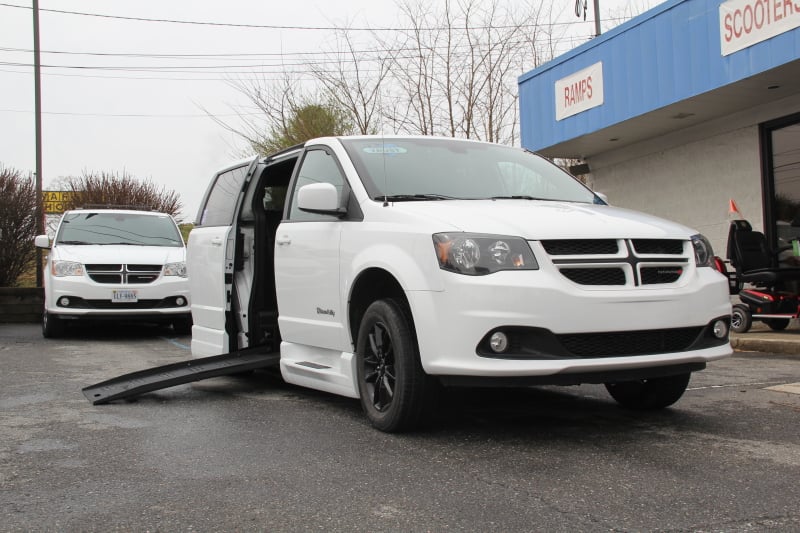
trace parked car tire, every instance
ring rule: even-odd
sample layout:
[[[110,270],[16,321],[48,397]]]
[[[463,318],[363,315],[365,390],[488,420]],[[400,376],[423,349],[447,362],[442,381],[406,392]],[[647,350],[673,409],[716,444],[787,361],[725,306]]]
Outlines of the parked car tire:
[[[171,322],[175,333],[179,335],[190,335],[192,327],[192,322],[191,318],[184,317],[175,319]]]
[[[371,424],[377,429],[387,432],[396,432],[413,429],[421,422],[428,397],[433,389],[431,378],[424,373],[420,361],[417,344],[410,320],[402,305],[390,298],[373,302],[365,312],[360,325],[357,341],[357,381],[362,407]]]
[[[61,318],[56,315],[45,312],[43,313],[42,326],[42,333],[44,338],[58,338],[63,336],[65,332],[66,326]]]
[[[737,333],[745,333],[752,327],[752,316],[748,307],[742,304],[738,304],[733,306],[731,318],[731,329]]]
[[[641,410],[655,410],[664,408],[673,404],[679,400],[685,391],[690,379],[691,373],[679,374],[679,375],[614,383],[606,383],[605,386],[609,393],[618,403],[627,408]]]

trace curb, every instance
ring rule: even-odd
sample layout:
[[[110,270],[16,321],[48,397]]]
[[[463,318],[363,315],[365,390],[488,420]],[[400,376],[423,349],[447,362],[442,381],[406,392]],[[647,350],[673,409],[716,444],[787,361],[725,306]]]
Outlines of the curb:
[[[794,356],[800,359],[800,336],[793,338],[786,338],[786,335],[782,335],[781,338],[765,338],[765,336],[756,333],[749,336],[745,333],[740,335],[731,336],[730,340],[732,348],[737,351],[760,352],[785,354]]]

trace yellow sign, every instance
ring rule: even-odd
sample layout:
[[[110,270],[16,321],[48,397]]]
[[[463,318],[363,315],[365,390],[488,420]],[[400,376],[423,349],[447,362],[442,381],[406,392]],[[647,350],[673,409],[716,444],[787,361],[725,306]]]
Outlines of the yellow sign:
[[[61,214],[66,210],[68,202],[72,201],[75,195],[74,191],[42,191],[43,197],[43,210],[45,214]]]

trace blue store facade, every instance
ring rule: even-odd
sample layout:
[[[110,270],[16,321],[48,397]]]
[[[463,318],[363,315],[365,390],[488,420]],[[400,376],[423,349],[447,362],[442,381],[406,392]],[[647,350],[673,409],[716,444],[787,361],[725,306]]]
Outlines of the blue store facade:
[[[800,0],[670,0],[519,78],[521,145],[549,157],[582,159],[586,181],[596,190],[606,193],[612,204],[646,211],[685,223],[710,237],[719,255],[724,255],[731,199],[756,229],[762,229],[774,245],[800,235]]]

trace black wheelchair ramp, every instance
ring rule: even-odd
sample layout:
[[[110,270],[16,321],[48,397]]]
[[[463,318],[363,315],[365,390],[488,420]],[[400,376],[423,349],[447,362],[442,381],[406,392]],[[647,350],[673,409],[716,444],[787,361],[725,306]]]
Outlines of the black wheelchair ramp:
[[[82,392],[87,399],[95,405],[103,404],[178,385],[215,377],[229,375],[267,367],[278,367],[280,359],[280,352],[268,352],[261,348],[254,348],[216,356],[194,359],[130,373],[83,388]]]

